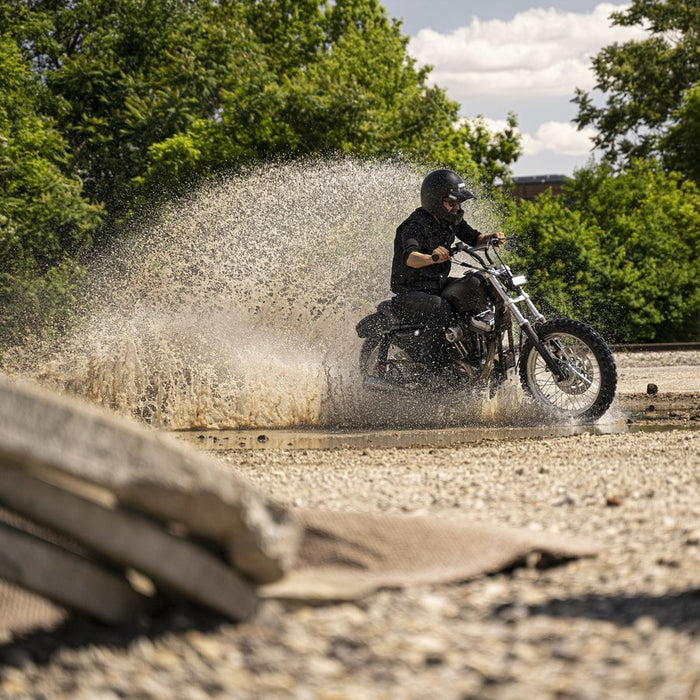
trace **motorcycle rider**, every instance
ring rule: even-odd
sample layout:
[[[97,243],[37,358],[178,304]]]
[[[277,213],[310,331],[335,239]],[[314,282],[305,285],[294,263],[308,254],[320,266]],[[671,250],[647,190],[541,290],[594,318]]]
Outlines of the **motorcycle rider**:
[[[452,307],[448,299],[440,295],[453,278],[448,277],[451,267],[449,250],[456,238],[470,246],[479,245],[492,236],[505,241],[504,233],[481,233],[464,221],[463,202],[476,198],[456,172],[446,169],[438,169],[424,177],[421,188],[421,206],[399,225],[396,231],[391,274],[391,290],[395,295],[391,305],[403,323],[418,324],[424,327],[423,357],[414,357],[436,371],[450,363],[444,348],[443,335],[452,318]],[[486,308],[486,293],[477,274],[473,275],[471,285],[474,296],[474,308],[480,310]]]

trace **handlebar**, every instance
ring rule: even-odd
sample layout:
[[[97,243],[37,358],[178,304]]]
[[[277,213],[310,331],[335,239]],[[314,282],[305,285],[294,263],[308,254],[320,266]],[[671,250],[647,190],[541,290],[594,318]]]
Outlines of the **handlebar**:
[[[455,253],[462,252],[471,253],[485,250],[496,243],[496,241],[503,240],[495,236],[491,236],[483,243],[476,246],[467,246],[464,242],[459,241],[448,250],[450,257],[452,257]],[[439,256],[433,253],[430,258],[435,262],[439,260]]]

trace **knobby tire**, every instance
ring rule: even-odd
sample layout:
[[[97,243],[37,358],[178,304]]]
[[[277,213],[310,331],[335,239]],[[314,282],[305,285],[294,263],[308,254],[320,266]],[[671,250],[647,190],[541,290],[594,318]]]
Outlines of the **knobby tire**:
[[[530,341],[526,340],[521,351],[519,374],[523,390],[545,409],[561,417],[590,420],[597,420],[608,410],[614,398],[617,384],[617,372],[612,352],[601,336],[587,324],[570,319],[557,318],[543,324],[537,329],[540,340],[549,347],[560,344],[583,379],[559,382]]]

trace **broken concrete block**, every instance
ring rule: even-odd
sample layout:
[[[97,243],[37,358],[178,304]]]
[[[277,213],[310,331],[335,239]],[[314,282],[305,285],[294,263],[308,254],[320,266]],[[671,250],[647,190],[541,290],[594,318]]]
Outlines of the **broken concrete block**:
[[[191,533],[213,540],[227,548],[233,565],[252,580],[262,583],[274,581],[290,568],[294,560],[301,532],[300,526],[288,511],[238,477],[218,461],[179,442],[174,438],[148,429],[130,420],[109,413],[91,405],[0,376],[0,459],[26,465],[41,465],[103,487],[114,493],[121,504],[140,510],[162,520],[182,523]]]
[[[179,593],[235,620],[247,620],[256,610],[257,598],[252,586],[213,554],[191,542],[170,535],[155,523],[137,515],[91,501],[42,480],[41,475],[50,479],[51,471],[12,466],[0,463],[0,503],[28,518],[71,536],[75,540],[124,567],[131,567],[146,575],[156,584]]]
[[[125,623],[139,613],[148,609],[150,600],[135,592],[124,578],[101,567],[97,564],[38,538],[0,523],[0,577],[23,588],[38,594],[62,606],[76,610],[107,623]]]

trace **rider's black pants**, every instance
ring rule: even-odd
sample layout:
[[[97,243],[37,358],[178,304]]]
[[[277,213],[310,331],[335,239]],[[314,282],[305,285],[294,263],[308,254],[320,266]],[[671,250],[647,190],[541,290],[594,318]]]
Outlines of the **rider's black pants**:
[[[420,345],[420,357],[414,357],[414,359],[434,367],[444,366],[448,361],[445,349],[444,338],[444,331],[450,324],[452,317],[452,307],[447,300],[438,295],[420,291],[408,291],[394,297],[392,305],[395,312],[403,323],[420,325],[424,327],[423,341]]]

